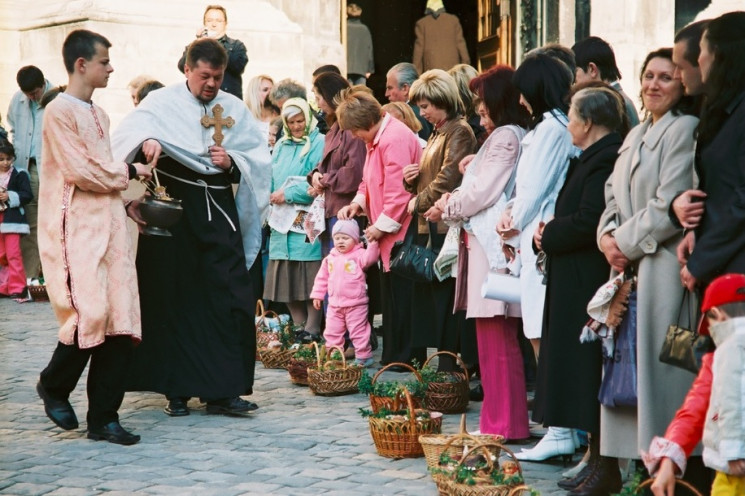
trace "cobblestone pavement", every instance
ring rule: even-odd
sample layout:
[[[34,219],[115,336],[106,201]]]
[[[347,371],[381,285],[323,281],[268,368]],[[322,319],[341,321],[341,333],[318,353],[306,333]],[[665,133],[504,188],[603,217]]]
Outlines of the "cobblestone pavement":
[[[122,424],[143,437],[139,444],[127,447],[88,440],[85,435],[85,376],[70,399],[82,423],[76,431],[64,432],[47,419],[34,387],[40,371],[47,363],[56,344],[57,325],[48,302],[19,304],[7,299],[0,299],[0,494],[24,495],[167,494],[232,495],[437,495],[437,491],[428,474],[424,458],[393,460],[377,456],[365,419],[358,414],[358,407],[369,407],[369,400],[361,394],[330,398],[314,396],[308,389],[290,384],[286,370],[266,370],[257,362],[257,378],[252,398],[261,408],[247,418],[208,415],[196,399],[189,403],[193,414],[174,419],[164,415],[165,398],[151,393],[127,393],[120,412]],[[523,465],[526,481],[544,495],[563,494],[555,484],[564,468],[558,462]],[[477,429],[480,403],[471,403],[466,420],[470,428]],[[458,432],[459,415],[445,415],[443,432]],[[515,451],[525,446],[507,445]]]

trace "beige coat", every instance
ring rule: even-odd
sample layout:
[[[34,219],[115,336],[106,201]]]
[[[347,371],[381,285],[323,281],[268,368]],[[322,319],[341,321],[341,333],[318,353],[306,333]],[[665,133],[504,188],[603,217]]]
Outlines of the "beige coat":
[[[605,186],[606,207],[598,226],[598,242],[604,233],[613,233],[620,249],[638,269],[637,346],[638,409],[601,407],[601,455],[640,459],[640,449],[646,449],[655,435],[664,432],[683,400],[695,376],[689,372],[661,363],[658,357],[668,326],[676,322],[683,291],[679,278],[679,267],[675,250],[684,232],[673,225],[668,215],[670,203],[678,192],[691,188],[694,144],[693,133],[699,119],[691,116],[675,116],[670,111],[653,125],[650,118],[631,131],[620,148],[614,171]]]
[[[415,27],[415,42],[412,62],[420,74],[431,69],[437,69],[448,70],[458,63],[471,64],[459,19],[454,15],[443,12],[436,18],[432,15],[427,15],[417,21]]]
[[[139,298],[132,242],[127,230],[126,217],[121,192],[128,187],[128,167],[125,162],[114,162],[110,149],[108,115],[100,108],[62,94],[45,109],[43,128],[43,150],[40,183],[38,239],[45,280],[51,303],[60,324],[59,341],[70,346],[77,341],[79,348],[90,348],[102,343],[107,335],[130,335],[139,340],[141,334]]]

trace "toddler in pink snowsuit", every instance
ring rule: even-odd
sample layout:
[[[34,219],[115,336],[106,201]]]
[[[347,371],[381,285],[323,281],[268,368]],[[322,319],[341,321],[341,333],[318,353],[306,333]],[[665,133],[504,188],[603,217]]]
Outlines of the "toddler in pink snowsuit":
[[[329,254],[323,259],[321,267],[316,276],[310,296],[316,309],[320,309],[327,291],[329,300],[324,337],[328,347],[337,346],[343,349],[345,331],[349,331],[350,338],[355,350],[355,364],[367,367],[373,364],[372,351],[369,343],[371,328],[367,318],[368,304],[365,270],[378,260],[380,252],[378,242],[372,241],[366,250],[360,243],[360,235],[358,223],[353,220],[338,220],[333,227],[332,236],[334,247]]]

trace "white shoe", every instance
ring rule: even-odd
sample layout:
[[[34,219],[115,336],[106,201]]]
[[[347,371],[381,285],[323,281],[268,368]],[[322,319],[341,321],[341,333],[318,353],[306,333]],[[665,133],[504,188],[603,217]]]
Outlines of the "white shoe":
[[[558,456],[562,456],[565,463],[570,460],[575,451],[574,441],[572,435],[572,429],[555,427],[549,427],[547,433],[535,447],[516,453],[516,458],[521,461],[544,461],[550,458]]]

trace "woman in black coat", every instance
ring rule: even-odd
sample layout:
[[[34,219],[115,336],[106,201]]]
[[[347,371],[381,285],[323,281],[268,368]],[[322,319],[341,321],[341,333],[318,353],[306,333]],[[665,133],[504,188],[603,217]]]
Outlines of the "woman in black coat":
[[[570,164],[566,180],[557,200],[554,218],[536,231],[534,238],[535,249],[541,249],[548,255],[547,288],[543,327],[541,339],[533,420],[550,426],[584,430],[594,434],[599,432],[599,405],[597,397],[600,383],[602,362],[600,343],[581,344],[578,337],[588,318],[585,307],[597,290],[607,279],[611,269],[596,244],[596,231],[599,219],[605,207],[604,186],[613,169],[622,140],[621,131],[625,130],[623,99],[609,87],[593,87],[580,90],[573,96],[568,125],[574,144],[583,150],[581,156]],[[540,442],[525,459],[541,460],[553,456],[550,445],[540,450]],[[598,436],[594,435],[593,446]]]

